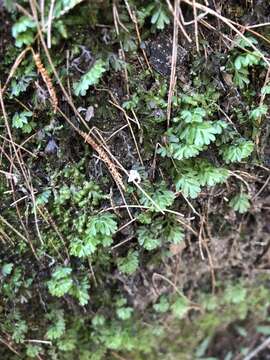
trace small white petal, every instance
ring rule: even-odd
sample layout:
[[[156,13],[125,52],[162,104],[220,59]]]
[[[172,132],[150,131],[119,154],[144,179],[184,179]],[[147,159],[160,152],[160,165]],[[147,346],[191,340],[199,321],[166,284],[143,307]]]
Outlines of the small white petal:
[[[141,178],[140,175],[137,170],[130,170],[129,176],[128,178],[128,182],[134,182],[139,183],[141,182]]]

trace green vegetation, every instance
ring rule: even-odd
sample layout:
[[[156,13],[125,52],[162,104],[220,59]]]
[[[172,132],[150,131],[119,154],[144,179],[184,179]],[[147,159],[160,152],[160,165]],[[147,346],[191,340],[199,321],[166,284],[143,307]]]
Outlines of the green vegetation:
[[[168,55],[165,49],[175,30],[173,11],[165,0],[100,1],[62,0],[47,2],[4,0],[2,12],[6,26],[0,46],[1,135],[0,204],[0,357],[4,360],[22,359],[83,360],[126,359],[229,360],[243,357],[270,334],[269,301],[270,297],[269,278],[266,271],[269,248],[266,235],[269,228],[269,123],[269,26],[259,26],[250,31],[244,26],[255,21],[251,14],[258,12],[261,23],[266,22],[269,11],[258,1],[237,6],[230,1],[222,7],[222,14],[230,23],[221,21],[217,13],[204,14],[202,1],[182,0],[178,44],[188,52],[188,59],[176,61],[176,83],[155,68],[157,62],[170,71],[173,40]],[[158,40],[164,53],[151,52],[151,43]],[[193,21],[195,6],[199,21]],[[236,343],[230,342],[232,332]],[[250,341],[256,332],[256,342]],[[171,98],[171,112],[167,107]]]

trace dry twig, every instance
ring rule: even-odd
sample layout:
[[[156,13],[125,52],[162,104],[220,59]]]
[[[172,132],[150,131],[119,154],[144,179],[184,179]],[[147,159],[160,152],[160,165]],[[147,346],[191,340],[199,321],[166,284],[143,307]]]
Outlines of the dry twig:
[[[167,111],[167,127],[169,127],[170,123],[171,112],[172,102],[173,97],[176,84],[176,68],[177,60],[178,38],[178,25],[177,21],[179,17],[179,6],[180,0],[175,0],[174,7],[174,21],[173,36],[173,40],[172,57],[171,66],[170,83],[168,96]]]
[[[259,353],[265,349],[270,346],[270,337],[267,337],[261,344],[246,356],[245,356],[243,360],[251,360],[255,358]]]
[[[46,85],[51,98],[52,104],[54,111],[55,112],[56,112],[58,104],[58,100],[57,97],[56,92],[52,83],[52,81],[49,75],[40,58],[40,56],[38,53],[34,53],[33,51],[33,57],[37,68],[42,77],[42,78]]]

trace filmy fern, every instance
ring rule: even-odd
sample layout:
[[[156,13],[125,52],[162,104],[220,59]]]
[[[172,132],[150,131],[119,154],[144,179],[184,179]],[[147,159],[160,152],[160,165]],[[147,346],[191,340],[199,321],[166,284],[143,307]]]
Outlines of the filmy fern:
[[[166,133],[166,144],[158,150],[159,154],[163,157],[169,157],[174,159],[174,165],[175,169],[174,176],[174,181],[177,191],[181,191],[186,197],[196,198],[201,191],[202,186],[213,186],[225,181],[229,175],[228,171],[224,168],[220,166],[215,166],[205,159],[198,159],[198,157],[214,143],[223,159],[227,163],[239,162],[248,157],[252,153],[254,146],[253,142],[242,137],[235,131],[223,120],[207,120],[206,117],[211,114],[213,116],[215,111],[211,105],[211,101],[204,103],[205,108],[198,106],[202,101],[200,96],[195,96],[192,100],[188,95],[183,95],[181,99],[186,109],[181,110],[178,117],[173,118],[175,125],[168,129]],[[254,119],[267,111],[267,107],[264,106],[256,108],[250,113],[250,117]]]
[[[216,140],[216,136],[222,133],[224,129],[226,129],[227,125],[223,120],[212,121],[203,120],[207,114],[203,108],[197,107],[196,108],[187,110],[182,110],[179,117],[175,117],[174,121],[177,125],[167,131],[167,145],[158,150],[162,157],[166,156],[171,157],[177,160],[187,159],[196,156],[212,142]]]
[[[12,29],[12,34],[13,36],[16,40],[15,44],[17,47],[21,47],[24,45],[29,45],[33,43],[34,39],[34,34],[33,29],[35,29],[36,25],[34,21],[27,16],[21,16],[13,26]]]
[[[190,306],[189,302],[186,298],[182,297],[178,297],[176,301],[171,305],[171,309],[173,314],[175,317],[180,319],[184,318],[187,314],[190,308]]]
[[[73,280],[71,277],[72,269],[68,267],[59,267],[53,272],[52,277],[52,278],[48,283],[48,287],[51,294],[55,296],[60,297],[68,293],[70,290],[73,284]]]
[[[11,86],[10,87],[11,91],[10,96],[11,98],[16,97],[20,96],[19,95],[27,90],[31,82],[35,79],[37,75],[35,71],[32,63],[28,64],[30,65],[25,65],[21,64],[19,69],[18,69],[11,82]]]
[[[50,340],[54,340],[60,338],[65,332],[66,326],[64,318],[64,311],[59,309],[58,311],[51,311],[51,312],[47,314],[47,319],[51,321],[51,325],[49,326],[47,331],[46,333],[46,337]]]
[[[83,216],[81,217],[82,223],[82,233],[80,238],[78,237],[72,239],[70,246],[70,254],[79,257],[86,257],[92,254],[96,251],[98,246],[106,247],[111,245],[113,241],[112,236],[117,228],[117,224],[112,214],[104,213],[102,214],[93,216],[88,219],[87,225],[85,230],[83,230],[84,224],[87,219]],[[76,222],[76,226],[81,227],[77,218]]]
[[[122,308],[118,308],[116,312],[119,319],[124,320],[126,320],[130,318],[133,312],[133,308],[129,307],[120,307]]]
[[[159,30],[163,30],[167,24],[168,25],[170,22],[170,18],[167,12],[166,6],[165,8],[162,3],[158,3],[156,7],[153,10],[153,14],[151,18],[151,23]]]
[[[159,313],[166,313],[169,309],[170,305],[166,296],[165,297],[164,295],[159,298],[159,302],[156,302],[153,306],[154,310]]]
[[[69,267],[62,267],[58,266],[55,270],[52,275],[52,279],[48,281],[48,287],[49,291],[52,295],[57,297],[61,297],[67,294],[77,298],[81,306],[86,305],[89,299],[88,290],[90,286],[87,278],[85,277],[80,281],[72,276],[72,269]]]
[[[254,147],[254,143],[251,141],[243,139],[239,138],[241,139],[236,140],[233,144],[224,146],[220,151],[225,162],[228,163],[239,162],[246,158],[250,156],[253,151]]]
[[[24,111],[20,113],[16,112],[13,116],[12,121],[12,127],[15,128],[20,129],[25,133],[29,133],[32,131],[32,127],[30,121],[29,123],[29,118],[32,118],[33,114],[31,111]]]
[[[36,345],[28,344],[26,350],[26,355],[30,358],[34,358],[34,359],[38,358],[39,354],[43,353],[42,352],[42,348],[41,347]]]
[[[181,170],[176,174],[175,179],[176,191],[182,191],[185,196],[192,198],[196,198],[200,192],[202,186],[213,186],[217,184],[225,182],[229,175],[229,173],[227,169],[220,167],[216,167],[206,160],[193,161],[187,161],[181,164]]]
[[[149,251],[151,251],[169,243],[174,244],[179,244],[184,238],[184,233],[182,228],[176,220],[175,216],[166,216],[165,219],[163,217],[159,217],[153,218],[149,217],[150,220],[144,221],[146,217],[140,217],[139,220],[144,225],[140,225],[137,230],[137,235],[139,244],[144,248]]]
[[[128,255],[124,258],[118,258],[117,260],[117,264],[120,271],[125,274],[129,275],[134,273],[137,269],[139,265],[138,253],[137,251],[129,250]]]
[[[266,85],[261,88],[261,94],[264,95],[269,95],[270,93],[270,86],[269,81]]]
[[[138,228],[137,232],[138,240],[139,244],[149,251],[156,249],[161,246],[162,242],[161,241],[160,233],[162,228],[161,224],[155,222],[155,226],[143,226]]]
[[[200,184],[196,176],[197,175],[195,171],[190,170],[190,171],[177,177],[175,181],[177,191],[182,191],[185,196],[193,199],[197,197],[201,191],[201,189]]]
[[[102,75],[106,70],[105,64],[106,66],[106,64],[103,60],[99,59],[95,63],[87,73],[83,75],[79,81],[74,84],[74,92],[76,96],[85,96],[87,91],[88,90],[90,86],[98,84],[99,80],[101,79]]]
[[[161,211],[158,209],[164,210],[172,205],[174,201],[175,197],[174,193],[166,188],[166,187],[165,183],[161,183],[156,185],[154,189],[150,185],[149,183],[145,183],[145,189],[148,196],[148,197],[144,195],[146,194],[140,193],[140,203],[153,211]]]
[[[246,87],[250,82],[249,73],[251,68],[260,64],[265,64],[261,60],[261,54],[257,51],[256,51],[251,48],[251,44],[255,45],[258,43],[256,39],[252,37],[247,37],[247,39],[240,38],[235,42],[239,45],[239,49],[236,55],[232,61],[230,60],[227,66],[228,70],[234,72],[233,81],[236,86],[242,89]]]
[[[251,110],[249,114],[249,118],[255,123],[260,121],[262,117],[266,115],[268,111],[268,106],[266,105],[259,105]]]
[[[250,207],[250,197],[248,194],[242,193],[238,195],[235,195],[231,200],[229,204],[234,210],[242,214],[246,212],[247,212]]]
[[[17,316],[17,318],[14,324],[12,336],[12,340],[17,343],[20,343],[24,341],[25,337],[26,334],[28,330],[28,326],[26,322],[19,317],[21,316]]]

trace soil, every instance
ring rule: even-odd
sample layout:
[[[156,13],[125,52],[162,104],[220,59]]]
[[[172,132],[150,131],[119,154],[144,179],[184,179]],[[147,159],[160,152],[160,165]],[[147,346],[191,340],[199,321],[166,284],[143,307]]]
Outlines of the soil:
[[[149,61],[154,70],[164,76],[169,77],[171,73],[171,66],[172,44],[172,38],[171,33],[161,32],[157,37],[147,42],[147,48],[149,56]],[[182,73],[187,71],[188,57],[188,52],[183,46],[177,45],[177,59],[176,72],[178,75]]]

